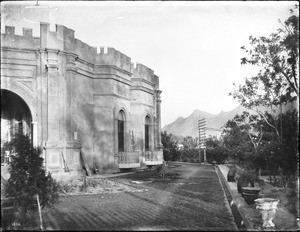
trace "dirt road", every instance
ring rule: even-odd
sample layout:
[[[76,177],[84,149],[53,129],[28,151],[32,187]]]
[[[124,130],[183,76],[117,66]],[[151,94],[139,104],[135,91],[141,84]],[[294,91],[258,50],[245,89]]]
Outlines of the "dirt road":
[[[185,164],[176,168],[169,165],[167,173],[164,180],[157,176],[155,171],[147,171],[136,173],[121,177],[117,177],[118,180],[148,191],[138,192],[107,193],[103,194],[79,196],[71,196],[61,197],[60,202],[52,209],[45,210],[43,214],[44,228],[49,230],[53,229],[58,230],[207,230],[219,231],[222,230],[237,230],[233,217],[226,201],[225,196],[217,175],[213,166],[200,166],[197,164]],[[134,183],[131,181],[139,181]]]

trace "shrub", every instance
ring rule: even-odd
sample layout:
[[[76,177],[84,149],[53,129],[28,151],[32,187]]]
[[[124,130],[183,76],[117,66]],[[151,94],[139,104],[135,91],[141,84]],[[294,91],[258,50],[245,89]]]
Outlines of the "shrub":
[[[199,150],[197,149],[187,148],[180,151],[180,159],[184,162],[188,162],[195,163],[199,162]]]
[[[94,179],[90,180],[87,182],[87,185],[91,187],[96,188],[98,185],[99,184],[97,180],[92,180]]]
[[[31,206],[36,203],[35,195],[38,194],[40,199],[40,202],[42,206],[54,204],[58,198],[58,191],[59,187],[56,181],[52,178],[49,172],[46,176],[46,172],[43,166],[43,159],[40,155],[42,150],[34,147],[31,142],[28,136],[21,134],[16,134],[16,136],[13,140],[9,142],[8,147],[10,151],[11,156],[10,169],[9,167],[10,177],[8,180],[7,185],[6,192],[9,197],[13,197],[16,204],[21,207],[25,207],[25,212]]]
[[[218,147],[214,148],[211,148],[207,149],[206,153],[207,155],[207,162],[209,163],[213,163],[214,161],[218,164],[224,164],[228,157],[226,153],[225,153]]]
[[[254,187],[254,183],[258,181],[258,178],[256,174],[252,172],[248,171],[249,172],[245,171],[239,172],[241,171],[237,171],[236,173],[236,177],[237,181],[238,192],[241,193],[241,188],[243,187],[247,187],[249,186]]]

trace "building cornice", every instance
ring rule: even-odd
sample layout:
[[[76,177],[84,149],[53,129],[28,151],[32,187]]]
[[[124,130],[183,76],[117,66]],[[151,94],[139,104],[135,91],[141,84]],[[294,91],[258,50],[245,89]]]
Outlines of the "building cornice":
[[[124,96],[113,93],[109,93],[107,94],[93,94],[94,97],[111,97],[122,98],[122,99],[130,101],[130,98],[128,98]]]
[[[148,93],[152,95],[154,95],[154,91],[150,89],[143,86],[131,86],[131,89],[129,90],[137,90],[142,91]]]
[[[133,81],[141,81],[152,86],[153,87],[155,87],[156,84],[152,82],[151,82],[148,80],[141,78],[134,78],[136,77],[130,79]]]

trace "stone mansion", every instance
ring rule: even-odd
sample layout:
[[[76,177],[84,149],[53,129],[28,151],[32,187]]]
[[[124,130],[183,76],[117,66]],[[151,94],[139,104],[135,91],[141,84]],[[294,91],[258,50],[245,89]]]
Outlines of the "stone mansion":
[[[40,37],[34,37],[32,29],[23,28],[23,35],[16,35],[14,26],[5,26],[5,32],[1,34],[1,145],[6,141],[10,141],[16,132],[22,132],[29,135],[34,145],[42,147],[45,166],[50,172],[63,171],[76,172],[84,167],[91,173],[95,173],[119,169],[140,167],[144,165],[160,165],[163,161],[163,156],[161,140],[161,92],[159,88],[159,79],[150,68],[138,63],[134,65],[129,57],[111,47],[97,49],[75,38],[73,30],[61,25],[57,25],[55,30],[51,32],[49,23],[40,23]]]

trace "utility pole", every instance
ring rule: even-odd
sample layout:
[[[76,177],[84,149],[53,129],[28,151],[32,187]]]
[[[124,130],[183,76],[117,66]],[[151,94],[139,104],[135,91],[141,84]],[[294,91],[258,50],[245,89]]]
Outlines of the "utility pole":
[[[203,119],[198,120],[199,138],[199,147],[202,148],[204,148],[204,163],[206,166],[206,148],[205,144],[206,134],[206,118],[201,118]],[[199,151],[199,162],[201,165],[201,149]]]

